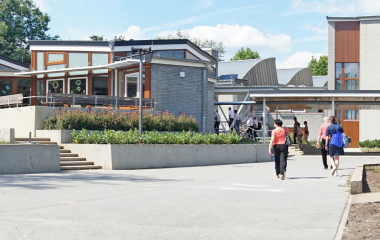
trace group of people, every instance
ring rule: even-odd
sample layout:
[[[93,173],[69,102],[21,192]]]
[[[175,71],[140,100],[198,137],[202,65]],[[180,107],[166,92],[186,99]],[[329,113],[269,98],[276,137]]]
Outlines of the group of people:
[[[344,155],[344,151],[341,138],[337,137],[337,135],[342,135],[344,132],[342,126],[338,125],[335,116],[324,117],[324,124],[320,128],[318,135],[317,144],[318,149],[320,145],[319,141],[323,142],[322,143],[322,150],[321,148],[324,169],[328,169],[327,160],[327,153],[330,157],[330,161],[332,170],[331,174],[338,177],[339,159],[339,155]],[[288,152],[287,145],[285,144],[288,133],[288,129],[286,127],[282,127],[283,123],[281,119],[274,119],[274,125],[275,129],[272,131],[270,144],[269,145],[269,153],[274,155],[275,159],[275,163],[276,177],[284,180],[286,175],[287,163]],[[299,124],[296,118],[294,118],[295,124],[298,128]],[[299,134],[296,137],[299,143],[300,141]],[[300,133],[297,127],[296,134]],[[306,134],[306,128],[305,130],[305,136]],[[308,128],[307,133],[308,135]]]
[[[294,117],[293,137],[293,143],[296,144],[298,140],[298,148],[302,150],[303,148],[302,142],[302,138],[306,141],[307,145],[310,145],[310,143],[308,140],[309,135],[309,131],[307,123],[307,121],[304,121],[304,128],[305,136],[303,133],[302,128],[296,117]]]

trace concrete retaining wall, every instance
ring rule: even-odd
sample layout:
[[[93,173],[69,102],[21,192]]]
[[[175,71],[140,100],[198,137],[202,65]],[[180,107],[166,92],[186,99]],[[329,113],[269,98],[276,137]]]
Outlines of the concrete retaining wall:
[[[0,174],[14,174],[37,173],[41,173],[60,172],[60,166],[59,149],[58,145],[23,145],[16,144],[12,145],[0,145]]]
[[[15,132],[13,128],[7,128],[5,129],[0,129],[0,142],[4,142],[15,143]]]
[[[81,144],[64,144],[65,149],[69,149],[73,152],[78,153],[80,157],[86,157],[88,161],[93,161],[96,165],[100,165],[103,169],[112,170],[144,169],[151,168],[190,167],[197,166],[250,163],[271,161],[271,157],[268,152],[268,145],[260,144],[256,145],[252,144],[222,145],[166,145],[162,144],[152,145],[125,145]]]

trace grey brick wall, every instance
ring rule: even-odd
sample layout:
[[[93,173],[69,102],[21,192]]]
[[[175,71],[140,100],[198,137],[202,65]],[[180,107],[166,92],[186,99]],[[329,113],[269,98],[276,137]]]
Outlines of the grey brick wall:
[[[152,64],[151,91],[151,96],[156,103],[155,108],[156,111],[168,111],[177,115],[180,113],[186,113],[186,115],[192,115],[197,120],[199,128],[202,132],[203,114],[202,116],[203,88],[203,75],[204,69],[193,67],[168,65],[156,64]],[[207,101],[206,106],[206,131],[212,131],[213,127],[213,119],[214,115],[213,110],[214,83],[208,83],[206,87],[207,93],[205,100]],[[180,78],[180,72],[185,72],[185,78]]]

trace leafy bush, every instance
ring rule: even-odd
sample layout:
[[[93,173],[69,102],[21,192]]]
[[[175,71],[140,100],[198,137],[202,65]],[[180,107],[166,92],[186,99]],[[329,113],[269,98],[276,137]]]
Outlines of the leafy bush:
[[[123,131],[106,130],[101,132],[93,132],[89,133],[84,129],[78,133],[75,129],[72,133],[72,139],[74,143],[97,144],[137,144],[141,142],[143,144],[233,144],[246,143],[242,137],[235,133],[221,134],[205,134],[192,132],[170,133],[160,133],[156,131],[147,132],[140,135],[137,131],[131,130],[125,132]]]
[[[359,147],[364,148],[380,148],[380,140],[378,139],[374,139],[376,140],[366,140],[362,142],[358,141]]]
[[[131,113],[125,112],[120,112],[116,110],[99,111],[99,110],[82,111],[78,110],[72,111],[68,109],[58,109],[53,114],[45,120],[45,129],[50,130],[54,129],[65,130],[81,129],[94,130],[104,130],[106,129],[128,131],[138,128],[139,120],[139,116],[138,112]],[[143,130],[146,131],[191,131],[198,132],[199,130],[196,120],[191,116],[189,117],[184,114],[177,116],[166,111],[167,112],[161,112],[155,115],[148,113],[143,113]]]

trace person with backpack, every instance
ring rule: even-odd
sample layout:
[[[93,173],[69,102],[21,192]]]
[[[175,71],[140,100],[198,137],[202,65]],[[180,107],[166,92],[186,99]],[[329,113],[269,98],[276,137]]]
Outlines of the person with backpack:
[[[269,154],[274,154],[275,160],[276,177],[281,179],[282,180],[286,179],[285,178],[286,171],[287,167],[287,163],[285,137],[286,134],[284,129],[282,127],[283,122],[279,119],[275,119],[274,121],[274,125],[275,129],[273,131],[272,129],[271,140],[269,146]]]
[[[333,169],[331,173],[333,175],[338,176],[338,172],[340,156],[345,154],[343,148],[343,137],[344,129],[338,123],[337,125],[336,119],[334,116],[330,116],[328,121],[332,124],[327,128],[326,133],[326,137],[325,141],[326,149],[328,152],[330,157],[330,161],[333,167]]]

